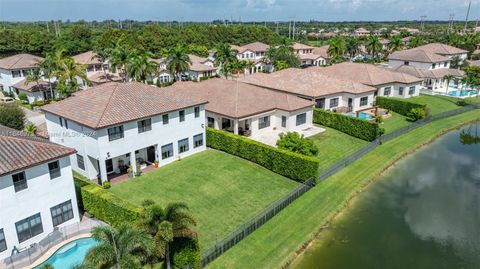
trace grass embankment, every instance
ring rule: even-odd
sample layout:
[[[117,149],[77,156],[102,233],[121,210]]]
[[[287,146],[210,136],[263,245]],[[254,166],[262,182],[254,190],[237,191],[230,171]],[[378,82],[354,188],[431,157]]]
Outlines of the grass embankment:
[[[301,197],[255,232],[209,265],[209,268],[279,268],[286,264],[294,258],[294,254],[302,249],[320,232],[322,228],[330,222],[335,215],[348,205],[348,201],[389,167],[402,157],[436,138],[451,129],[475,120],[480,120],[480,110],[475,110],[463,114],[433,122],[417,129],[407,134],[385,143],[352,164],[337,174],[324,181]]]
[[[441,96],[429,95],[422,95],[424,94],[407,99],[407,101],[419,104],[426,105],[430,109],[430,113],[433,115],[443,112],[459,108],[459,106],[457,105],[455,100],[461,100],[459,99],[451,99],[445,98]]]
[[[281,198],[290,190],[295,187],[297,183],[243,159],[215,150],[208,150],[165,166],[136,178],[114,186],[108,190],[121,198],[138,205],[145,199],[151,199],[163,206],[171,202],[185,202],[190,208],[198,223],[197,228],[201,248],[207,248],[214,244],[216,239],[221,239],[231,232],[239,225],[243,223],[273,202]]]
[[[353,137],[334,129],[328,127],[322,126],[318,126],[327,130],[324,132],[314,136],[307,138],[314,142],[317,146],[319,150],[318,155],[315,157],[318,158],[320,162],[319,167],[319,171],[323,171],[340,160],[350,155],[359,149],[363,147],[368,144],[368,142],[358,138]]]

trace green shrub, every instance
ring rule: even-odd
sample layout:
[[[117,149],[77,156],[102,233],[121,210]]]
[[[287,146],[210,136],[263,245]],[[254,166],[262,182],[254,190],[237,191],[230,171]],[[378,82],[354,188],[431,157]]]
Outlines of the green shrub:
[[[117,227],[123,223],[132,223],[138,220],[143,210],[142,208],[134,205],[118,197],[96,185],[88,183],[80,188],[81,198],[83,209],[92,215],[101,220],[115,227]]]
[[[111,187],[110,182],[106,181],[102,183],[102,188],[105,189],[109,189]]]
[[[28,97],[26,93],[19,93],[18,95],[18,99],[22,101],[24,103],[28,103]]]
[[[384,120],[383,116],[379,115],[378,115],[376,116],[375,117],[375,122],[378,124],[380,124],[384,122]]]
[[[349,116],[323,110],[319,109],[315,109],[314,112],[313,122],[325,126],[330,127],[352,136],[368,141],[372,141],[384,133],[384,129],[380,127],[377,123],[374,123],[354,117]]]
[[[185,238],[178,238],[173,243],[172,250],[173,256],[172,260],[173,264],[173,268],[179,268],[177,269],[187,268],[187,266],[191,264],[193,266],[190,268],[201,268],[200,264],[201,260],[200,253],[200,248],[198,242],[199,241],[195,239]]]
[[[214,148],[245,159],[258,164],[274,172],[297,181],[302,182],[316,175],[319,163],[317,159],[270,146],[250,139],[223,131],[210,128],[207,128],[206,136],[207,138],[207,146]]]
[[[312,140],[305,138],[301,135],[296,132],[289,132],[286,134],[282,133],[278,136],[280,137],[276,144],[278,148],[287,150],[308,156],[313,156],[317,155],[318,151],[318,147],[314,143]]]
[[[405,116],[408,116],[412,109],[416,108],[426,110],[426,105],[423,105],[410,102],[405,100],[393,98],[380,97],[376,97],[376,105],[383,108],[391,110]]]
[[[423,119],[427,116],[426,115],[425,109],[419,108],[412,108],[410,112],[409,112],[407,116],[407,120],[411,121],[412,122],[422,119]]]
[[[11,92],[6,91],[2,91],[3,96],[5,97],[9,97],[14,98],[14,94]]]
[[[35,107],[40,107],[47,104],[51,103],[51,100],[39,100],[41,101],[36,101],[29,104],[30,108],[33,109]]]
[[[24,128],[25,121],[26,119],[24,111],[18,105],[14,103],[8,104],[0,103],[0,125],[2,125],[18,130],[23,130]]]
[[[89,182],[85,180],[79,179],[83,176],[81,176],[75,172],[73,172],[74,174],[74,183],[77,200],[78,206],[81,211],[84,211],[83,201],[82,197],[81,188],[92,183]]]

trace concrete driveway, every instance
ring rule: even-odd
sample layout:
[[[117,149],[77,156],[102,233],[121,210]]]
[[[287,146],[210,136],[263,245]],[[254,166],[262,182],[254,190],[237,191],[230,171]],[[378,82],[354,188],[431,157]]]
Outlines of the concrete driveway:
[[[38,112],[27,109],[22,107],[25,113],[27,121],[36,125],[37,126],[41,125],[41,124],[45,123],[45,118],[43,113]]]

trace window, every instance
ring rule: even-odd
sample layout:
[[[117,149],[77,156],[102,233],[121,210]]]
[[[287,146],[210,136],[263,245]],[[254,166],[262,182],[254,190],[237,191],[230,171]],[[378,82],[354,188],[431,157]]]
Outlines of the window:
[[[435,69],[436,65],[434,62],[432,65],[432,69]]]
[[[76,154],[77,164],[78,168],[79,168],[83,170],[85,170],[85,168],[84,159],[82,155],[78,154]]]
[[[410,62],[406,61],[405,60],[404,65],[408,65],[407,66],[410,64],[408,63]]]
[[[61,117],[59,117],[59,122],[61,127],[63,127],[63,121]]]
[[[259,118],[259,129],[262,129],[270,126],[270,116],[264,116],[266,117]]]
[[[194,147],[195,148],[202,146],[203,146],[203,134],[198,134],[193,137]]]
[[[186,139],[179,140],[178,143],[178,149],[179,153],[187,152],[189,149],[189,143],[188,138],[184,138]]]
[[[55,206],[50,209],[51,211],[52,220],[53,224],[54,227],[59,225],[71,219],[73,219],[74,215],[72,207],[71,200],[69,200],[65,202]]]
[[[360,106],[366,106],[368,103],[368,98],[366,95],[365,97],[361,97],[360,100]]]
[[[173,156],[173,144],[171,143],[166,145],[165,145],[161,147],[161,149],[162,159],[166,159]]]
[[[195,118],[201,117],[200,116],[200,107],[196,107],[194,108],[194,112]]]
[[[444,62],[444,67],[447,67],[448,63],[449,62]]]
[[[68,122],[65,118],[64,120],[65,128],[68,129]]]
[[[57,178],[61,176],[61,172],[59,164],[59,163],[58,159],[57,161],[49,163],[48,166],[51,180],[52,179]]]
[[[413,87],[409,87],[409,93],[408,91],[409,95],[414,95],[415,93],[415,86],[411,86]]]
[[[109,141],[112,141],[120,139],[124,137],[124,133],[123,126],[114,126],[116,127],[109,128],[108,131]]]
[[[26,179],[25,172],[19,172],[21,173],[13,174],[12,176],[15,192],[19,192],[20,191],[28,188],[27,180]]]
[[[286,116],[282,116],[282,120],[281,125],[282,127],[286,128],[287,118]]]
[[[306,113],[304,113],[296,115],[296,126],[298,126],[306,123]]]
[[[151,131],[152,129],[151,123],[151,119],[146,119],[137,122],[138,129],[138,133],[142,133],[144,132]]]
[[[182,110],[180,111],[179,112],[179,121],[181,122],[185,121],[185,112],[186,111]]]
[[[391,92],[391,87],[385,87],[384,90],[384,94],[382,95],[386,96],[389,96]]]
[[[5,236],[3,230],[4,229],[0,229],[0,253],[6,250],[7,248],[7,246]]]
[[[403,96],[404,94],[404,87],[399,87],[399,95]]]
[[[12,77],[15,78],[23,76],[21,75],[21,71],[19,70],[13,70],[12,73]]]
[[[215,119],[211,117],[208,117],[207,120],[207,126],[210,128],[214,128]]]
[[[40,213],[38,213],[34,215],[15,223],[18,238],[19,242],[20,243],[42,233],[43,233],[43,228]]]
[[[339,99],[337,98],[333,98],[331,99],[330,100],[330,108],[333,108],[338,106]]]
[[[165,125],[169,123],[169,114],[166,114],[162,115],[163,126],[164,125]]]

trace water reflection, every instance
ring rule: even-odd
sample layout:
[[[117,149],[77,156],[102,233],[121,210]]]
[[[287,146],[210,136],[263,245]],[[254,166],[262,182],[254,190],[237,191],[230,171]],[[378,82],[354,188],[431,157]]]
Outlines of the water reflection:
[[[478,123],[473,124],[467,128],[461,131],[460,135],[460,142],[465,145],[480,144],[480,130],[479,132],[480,126],[480,122],[476,122]]]

